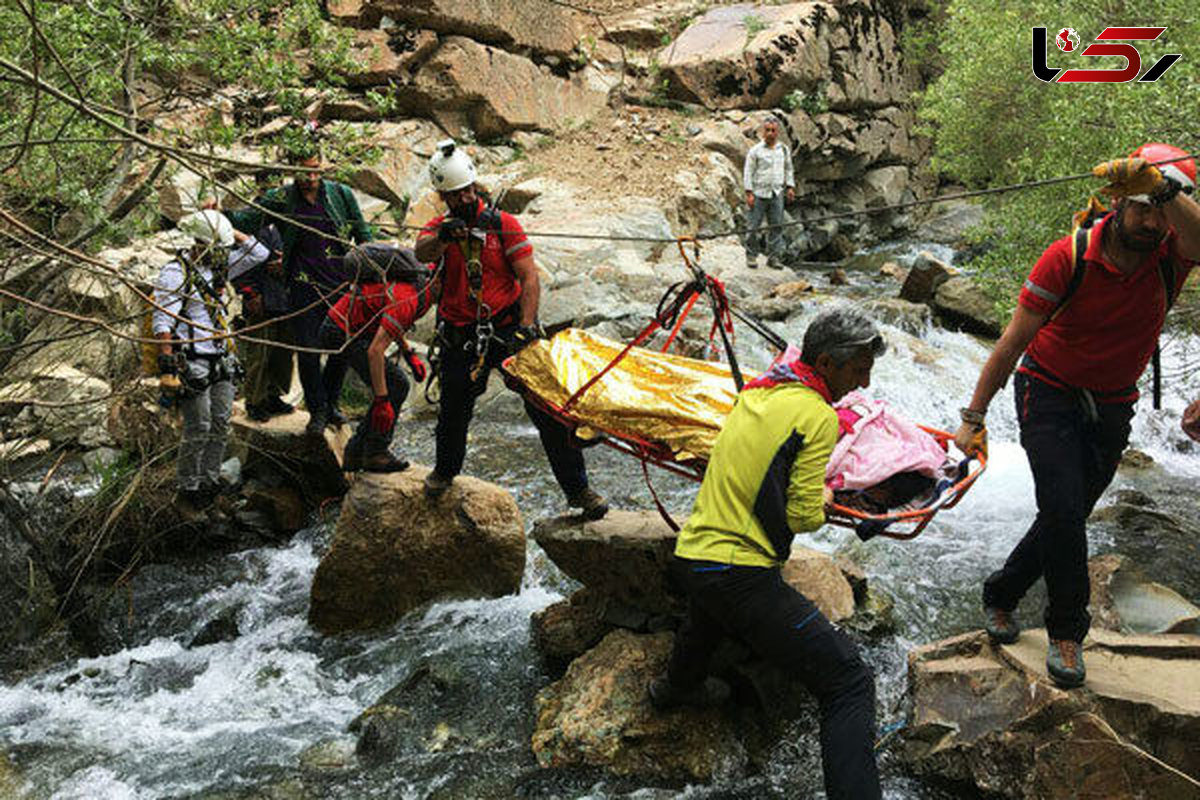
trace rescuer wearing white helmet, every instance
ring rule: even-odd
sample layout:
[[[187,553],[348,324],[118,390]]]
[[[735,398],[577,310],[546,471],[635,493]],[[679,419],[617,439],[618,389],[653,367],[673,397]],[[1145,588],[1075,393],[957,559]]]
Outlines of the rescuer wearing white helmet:
[[[152,330],[159,343],[158,363],[162,393],[178,401],[183,417],[182,437],[177,460],[177,504],[186,519],[200,514],[219,492],[219,469],[223,459],[234,394],[234,379],[238,368],[228,335],[223,287],[232,273],[233,277],[266,261],[271,253],[252,237],[235,230],[228,218],[217,210],[207,209],[182,217],[176,227],[190,238],[190,244],[162,268],[155,285]]]
[[[1102,191],[1115,199],[1112,210],[1050,245],[1032,269],[1017,300],[1016,311],[981,372],[955,440],[968,454],[986,446],[985,414],[992,399],[1015,368],[1014,392],[1020,436],[1034,479],[1038,515],[1002,567],[987,578],[982,589],[986,631],[997,642],[1012,643],[1021,634],[1014,613],[1019,601],[1039,578],[1044,578],[1048,596],[1044,618],[1049,640],[1046,667],[1055,682],[1070,689],[1085,681],[1082,642],[1090,627],[1086,519],[1109,484],[1128,441],[1140,377],[1153,356],[1166,313],[1200,255],[1200,205],[1188,194],[1195,186],[1195,163],[1187,152],[1155,142],[1136,149],[1129,157],[1101,163],[1092,172],[1108,184]],[[1185,431],[1200,439],[1200,429],[1184,417]]]
[[[437,498],[445,492],[462,469],[469,426],[476,398],[484,392],[491,372],[502,360],[542,335],[538,319],[540,285],[532,247],[516,217],[486,206],[476,182],[476,168],[469,154],[449,139],[439,142],[429,164],[430,180],[449,210],[427,223],[419,234],[415,248],[417,259],[425,263],[440,262],[442,269],[442,291],[438,305],[437,374],[441,390],[436,436],[436,462],[425,483],[426,496]],[[606,500],[589,487],[583,454],[572,443],[568,428],[526,401],[526,413],[537,428],[553,472],[571,507],[580,508],[585,518],[598,519],[607,512]]]

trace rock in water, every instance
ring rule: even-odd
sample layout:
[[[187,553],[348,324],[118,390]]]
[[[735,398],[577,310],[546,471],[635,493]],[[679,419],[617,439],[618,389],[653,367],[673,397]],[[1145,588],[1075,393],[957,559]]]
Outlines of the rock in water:
[[[1047,642],[1044,630],[1026,631],[1015,644],[997,647],[980,631],[923,646],[909,653],[909,679],[913,710],[905,738],[905,757],[918,773],[974,783],[982,790],[1020,799],[1100,797],[1117,800],[1200,797],[1200,692],[1200,637],[1188,635],[1130,636],[1094,629],[1085,646],[1087,681],[1083,688],[1064,692],[1047,678],[1044,664]]]
[[[711,781],[715,777],[741,772],[748,760],[747,751],[730,717],[717,710],[678,710],[662,714],[656,713],[648,701],[647,684],[665,669],[672,641],[672,634],[638,635],[619,629],[609,634],[598,646],[572,663],[564,677],[541,691],[536,698],[536,726],[532,739],[533,752],[542,767],[601,766],[618,775],[652,776],[669,780]]]
[[[501,596],[518,590],[526,563],[523,519],[510,493],[500,487],[465,475],[456,478],[451,489],[435,502],[426,499],[421,488],[428,469],[419,467],[387,475],[362,473],[344,499],[330,551],[320,562],[312,584],[309,623],[326,634],[390,625],[408,611],[431,600],[456,597]]]

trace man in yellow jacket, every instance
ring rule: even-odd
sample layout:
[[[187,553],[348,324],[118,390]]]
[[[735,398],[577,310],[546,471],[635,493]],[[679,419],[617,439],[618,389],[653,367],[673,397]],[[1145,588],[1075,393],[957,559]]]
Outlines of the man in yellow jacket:
[[[717,439],[694,508],[677,541],[673,567],[677,581],[689,596],[689,615],[677,633],[667,673],[650,683],[651,702],[661,711],[680,705],[714,705],[728,698],[729,686],[707,674],[711,655],[723,636],[736,637],[806,686],[820,702],[824,777],[827,797],[867,800],[881,796],[874,754],[874,679],[852,642],[823,616],[813,602],[781,580],[780,567],[788,559],[794,533],[818,529],[825,521],[825,470],[838,436],[838,421],[831,404],[853,389],[868,386],[874,359],[886,349],[874,323],[856,311],[844,309],[823,313],[806,330],[800,360],[778,365],[745,386]]]

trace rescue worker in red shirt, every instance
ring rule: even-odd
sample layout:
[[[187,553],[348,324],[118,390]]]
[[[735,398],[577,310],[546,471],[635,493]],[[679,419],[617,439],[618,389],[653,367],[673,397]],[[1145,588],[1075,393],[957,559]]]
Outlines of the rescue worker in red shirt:
[[[543,335],[537,317],[540,298],[539,277],[531,246],[515,216],[486,207],[477,187],[475,167],[468,154],[455,146],[454,140],[442,140],[430,162],[430,178],[449,212],[428,222],[419,234],[414,250],[419,261],[442,263],[442,290],[438,306],[440,404],[436,432],[436,463],[425,482],[425,493],[432,499],[442,495],[461,471],[465,457],[468,428],[477,398],[484,393],[491,370],[513,353]],[[581,509],[583,517],[597,520],[607,512],[607,501],[590,488],[582,452],[572,445],[569,429],[527,401],[524,409],[538,431],[552,471],[570,506]]]
[[[1086,677],[1081,645],[1089,627],[1086,519],[1113,476],[1128,439],[1137,393],[1136,383],[1153,354],[1169,305],[1200,256],[1200,207],[1191,196],[1196,183],[1196,165],[1185,151],[1155,142],[1136,149],[1130,158],[1104,162],[1093,173],[1110,182],[1103,191],[1115,199],[1113,210],[1085,230],[1051,243],[1031,271],[1011,320],[983,368],[954,440],[968,454],[986,446],[985,414],[992,399],[1016,367],[1014,391],[1022,441],[1033,473],[1038,511],[1034,521],[1001,568],[986,579],[983,590],[986,630],[992,639],[1005,644],[1017,640],[1020,630],[1012,615],[1019,601],[1040,576],[1045,578],[1048,600],[1044,618],[1049,638],[1047,669],[1056,683],[1067,688],[1081,686]]]
[[[392,454],[390,448],[395,421],[409,390],[407,378],[396,364],[385,357],[394,341],[419,384],[426,378],[426,366],[405,340],[404,333],[430,308],[436,297],[437,288],[429,268],[417,262],[410,249],[382,244],[359,245],[344,258],[347,268],[362,276],[378,276],[374,281],[356,284],[331,307],[320,329],[320,343],[329,350],[341,350],[342,358],[372,390],[374,398],[368,414],[360,421],[344,452],[343,471],[395,472],[407,469],[409,462]]]

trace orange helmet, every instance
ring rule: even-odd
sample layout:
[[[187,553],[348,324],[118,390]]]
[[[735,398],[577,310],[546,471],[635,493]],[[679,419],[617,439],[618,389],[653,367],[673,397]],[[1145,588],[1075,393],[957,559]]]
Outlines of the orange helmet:
[[[1180,185],[1184,193],[1192,193],[1196,185],[1196,167],[1194,159],[1185,151],[1171,145],[1160,143],[1146,143],[1131,153],[1129,157],[1139,157],[1152,164],[1164,161],[1171,161],[1171,163],[1157,164],[1157,167],[1164,177],[1170,178]],[[1128,199],[1149,204],[1151,201],[1148,195],[1131,195]]]

